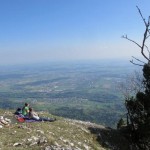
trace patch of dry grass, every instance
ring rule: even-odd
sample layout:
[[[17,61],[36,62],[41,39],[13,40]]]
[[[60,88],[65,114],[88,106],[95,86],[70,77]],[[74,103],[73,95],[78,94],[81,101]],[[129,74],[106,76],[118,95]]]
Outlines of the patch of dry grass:
[[[61,148],[72,150],[70,149],[85,150],[103,150],[110,149],[106,147],[108,146],[103,146],[99,143],[101,143],[98,138],[97,139],[99,133],[93,133],[88,129],[91,128],[97,128],[104,129],[106,128],[98,125],[96,125],[80,121],[70,120],[72,119],[66,119],[59,117],[53,116],[49,114],[44,112],[40,112],[40,116],[56,117],[57,120],[54,122],[42,122],[22,123],[18,123],[13,116],[12,112],[8,112],[4,113],[4,110],[0,110],[0,114],[6,116],[12,120],[12,123],[10,127],[3,127],[0,131],[1,134],[0,139],[0,149],[3,150],[22,150],[26,149],[31,150],[44,150],[49,148],[48,147],[52,149]]]

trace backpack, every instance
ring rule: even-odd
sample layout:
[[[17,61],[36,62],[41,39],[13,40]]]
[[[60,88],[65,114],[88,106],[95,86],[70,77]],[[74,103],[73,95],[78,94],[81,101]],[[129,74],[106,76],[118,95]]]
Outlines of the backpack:
[[[17,108],[17,109],[14,114],[17,115],[22,114],[22,109],[21,108]]]
[[[19,122],[25,122],[25,119],[21,117],[18,117],[17,120]]]

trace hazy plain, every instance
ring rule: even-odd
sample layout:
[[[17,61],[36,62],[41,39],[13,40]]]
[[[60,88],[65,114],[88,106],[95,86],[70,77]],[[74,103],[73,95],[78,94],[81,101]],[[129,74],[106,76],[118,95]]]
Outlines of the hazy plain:
[[[117,88],[118,84],[124,80],[127,76],[127,75],[131,74],[136,70],[142,68],[137,68],[133,65],[127,61],[113,60],[108,61],[104,60],[102,61],[95,61],[63,62],[54,62],[39,64],[34,64],[11,66],[0,67],[0,107],[7,109],[15,109],[18,107],[22,107],[25,102],[29,102],[32,107],[36,110],[42,110],[47,111],[53,114],[70,118],[77,119],[94,122],[108,126],[115,127],[117,122],[119,118],[125,116],[124,99],[121,92]]]

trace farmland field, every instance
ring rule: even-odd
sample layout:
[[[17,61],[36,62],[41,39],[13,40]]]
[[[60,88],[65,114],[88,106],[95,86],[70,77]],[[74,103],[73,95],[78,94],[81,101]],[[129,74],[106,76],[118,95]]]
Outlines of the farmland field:
[[[125,115],[124,100],[121,92],[117,89],[117,85],[124,80],[128,74],[130,74],[136,70],[135,66],[131,64],[127,61],[103,61],[87,62],[74,62],[54,63],[25,65],[11,66],[0,66],[0,107],[7,109],[15,109],[18,107],[22,107],[25,102],[29,102],[32,107],[37,111],[42,110],[47,111],[53,114],[61,116],[75,119],[79,119],[93,122],[101,124],[112,127],[115,127],[118,120],[121,117]]]

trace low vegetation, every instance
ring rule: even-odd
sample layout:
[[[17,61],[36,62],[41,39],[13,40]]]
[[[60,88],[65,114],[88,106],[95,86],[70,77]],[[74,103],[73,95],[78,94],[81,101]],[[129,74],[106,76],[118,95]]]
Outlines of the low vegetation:
[[[14,117],[12,113],[12,111],[8,111],[0,110],[0,116],[4,116],[4,118],[8,117],[12,121],[9,127],[6,127],[0,128],[1,136],[0,145],[0,149],[5,150],[22,150],[26,149],[31,150],[58,150],[63,149],[68,150],[66,149],[73,150],[114,150],[128,150],[129,148],[129,142],[124,138],[120,132],[120,131],[109,128],[99,125],[88,122],[85,122],[81,121],[62,118],[57,116],[53,116],[48,113],[44,112],[40,112],[41,117],[42,115],[51,117],[55,117],[58,119],[54,122],[42,122],[22,123],[18,123]]]

